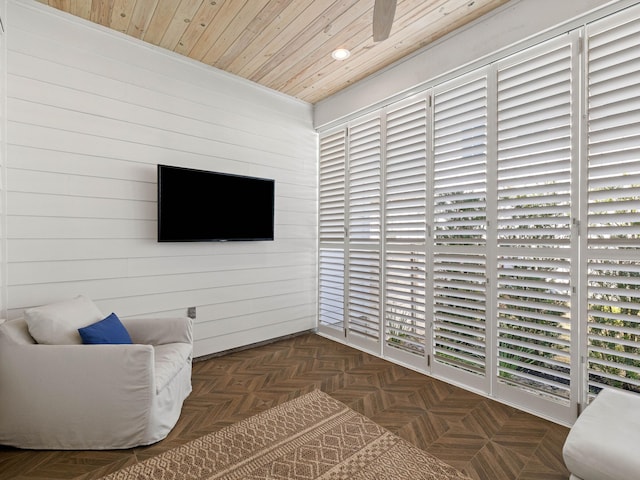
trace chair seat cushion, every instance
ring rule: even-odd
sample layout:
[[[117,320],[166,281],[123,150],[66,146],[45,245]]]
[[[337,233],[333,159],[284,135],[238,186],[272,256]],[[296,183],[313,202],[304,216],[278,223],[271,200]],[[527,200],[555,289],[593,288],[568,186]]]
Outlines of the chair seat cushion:
[[[154,346],[154,354],[156,394],[163,390],[187,363],[190,358],[192,351],[192,345],[184,343],[171,343],[167,344]]]
[[[637,448],[640,443],[640,395],[615,389],[604,389],[583,412],[570,430],[563,449],[563,456],[567,467],[573,475],[584,480],[626,480],[637,477],[640,470],[640,456]]]

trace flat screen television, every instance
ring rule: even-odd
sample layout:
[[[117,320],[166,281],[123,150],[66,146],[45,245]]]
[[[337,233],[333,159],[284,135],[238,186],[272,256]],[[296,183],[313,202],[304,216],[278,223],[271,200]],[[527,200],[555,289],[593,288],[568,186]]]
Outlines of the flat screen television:
[[[229,174],[165,165],[157,165],[158,202],[158,242],[238,241],[274,240],[274,180]]]

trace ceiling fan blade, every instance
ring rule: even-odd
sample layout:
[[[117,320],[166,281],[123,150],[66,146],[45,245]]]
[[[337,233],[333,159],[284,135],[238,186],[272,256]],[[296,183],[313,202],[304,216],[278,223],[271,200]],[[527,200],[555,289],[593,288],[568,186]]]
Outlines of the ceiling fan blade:
[[[373,40],[376,42],[387,39],[390,33],[396,9],[396,0],[375,0],[373,15]]]

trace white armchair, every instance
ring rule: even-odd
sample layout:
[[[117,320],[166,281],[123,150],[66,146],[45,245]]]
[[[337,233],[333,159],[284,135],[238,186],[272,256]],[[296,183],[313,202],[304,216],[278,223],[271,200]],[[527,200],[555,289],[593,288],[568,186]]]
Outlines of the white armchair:
[[[154,443],[166,437],[178,420],[183,402],[191,391],[191,367],[193,346],[191,318],[122,319],[122,323],[130,334],[133,345],[53,345],[37,344],[30,334],[25,319],[12,320],[0,325],[0,444],[33,449],[118,449]]]

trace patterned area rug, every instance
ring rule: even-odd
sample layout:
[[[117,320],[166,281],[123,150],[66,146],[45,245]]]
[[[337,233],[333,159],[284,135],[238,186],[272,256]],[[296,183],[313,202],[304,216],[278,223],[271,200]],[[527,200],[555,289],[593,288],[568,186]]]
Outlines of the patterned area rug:
[[[470,480],[466,476],[427,453],[419,449],[321,391],[315,391],[218,431],[103,478],[110,480],[152,480],[256,479],[397,480]]]

